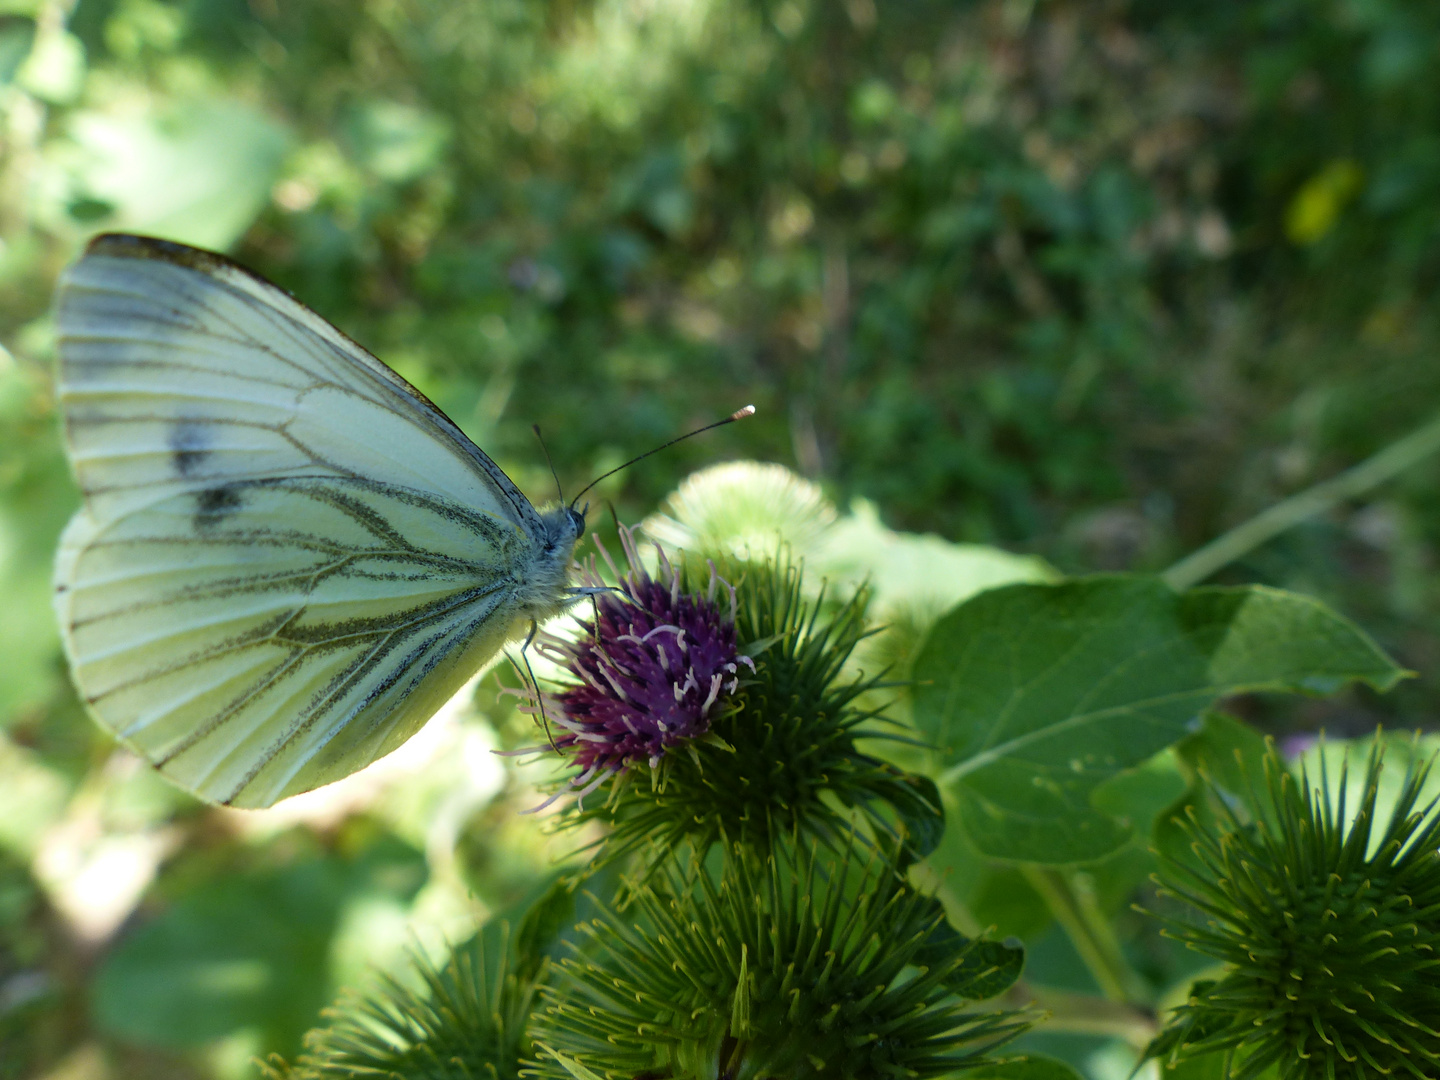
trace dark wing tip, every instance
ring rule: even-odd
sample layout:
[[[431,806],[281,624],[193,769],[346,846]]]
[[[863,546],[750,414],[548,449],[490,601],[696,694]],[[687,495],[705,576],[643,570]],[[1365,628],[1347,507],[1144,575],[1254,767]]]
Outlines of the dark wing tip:
[[[205,272],[210,272],[221,267],[234,267],[248,273],[254,273],[218,253],[155,237],[122,233],[102,233],[93,238],[86,247],[86,255],[99,255],[152,260],[166,262]]]
[[[215,252],[155,236],[141,236],[126,232],[103,232],[85,246],[85,255],[108,255],[112,258],[133,259],[151,259],[207,274],[212,274],[223,269],[232,269],[272,287],[276,288],[250,268]]]

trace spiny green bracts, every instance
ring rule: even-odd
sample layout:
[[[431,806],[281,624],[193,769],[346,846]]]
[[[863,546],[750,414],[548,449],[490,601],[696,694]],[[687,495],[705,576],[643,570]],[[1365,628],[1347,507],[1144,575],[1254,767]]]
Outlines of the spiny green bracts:
[[[797,856],[782,844],[763,857],[736,846],[718,879],[694,857],[683,872],[674,862],[636,887],[623,919],[610,911],[580,927],[589,942],[557,967],[531,1029],[538,1060],[528,1074],[558,1080],[588,1073],[610,1080],[649,1076],[692,1080],[832,1077],[859,1080],[940,1076],[979,1063],[984,1054],[1025,1029],[1028,1018],[1015,1012],[967,1012],[964,1000],[993,996],[1018,978],[1023,955],[1019,949],[961,937],[948,927],[938,902],[911,889],[868,848],[850,842],[839,861],[823,862],[811,851]]]
[[[386,976],[369,996],[347,995],[325,1013],[330,1023],[307,1036],[307,1052],[291,1067],[275,1060],[267,1070],[270,1080],[350,1080],[365,1077],[387,1080],[513,1080],[519,1073],[526,1024],[535,996],[534,979],[515,969],[503,933],[487,944],[482,935],[456,949],[442,969],[417,959],[418,988]]]
[[[733,701],[711,722],[710,733],[667,755],[654,770],[633,770],[617,777],[603,806],[573,807],[566,820],[572,824],[597,819],[609,828],[605,860],[643,849],[665,851],[687,841],[701,851],[715,842],[757,844],[764,848],[784,838],[811,837],[836,847],[849,835],[855,810],[889,848],[901,843],[909,859],[925,855],[937,844],[944,825],[938,794],[932,781],[908,774],[855,748],[857,738],[904,738],[874,725],[885,717],[856,703],[880,678],[842,679],[842,668],[866,634],[864,594],[854,597],[823,618],[824,599],[805,600],[799,567],[754,563],[718,567],[721,577],[737,582],[735,629],[740,651],[753,659],[754,672],[742,671]],[[708,562],[702,571],[686,567],[698,581],[716,572]]]
[[[1210,827],[1191,809],[1183,823],[1198,863],[1192,867],[1162,857],[1161,891],[1187,902],[1209,918],[1205,927],[1168,919],[1171,935],[1229,966],[1219,981],[1197,983],[1169,1026],[1146,1052],[1171,1063],[1218,1051],[1227,1054],[1227,1076],[1248,1080],[1275,1064],[1282,1080],[1371,1080],[1377,1076],[1440,1077],[1440,822],[1435,803],[1418,806],[1429,765],[1409,768],[1389,818],[1376,821],[1383,751],[1378,737],[1364,774],[1362,798],[1352,812],[1346,801],[1348,762],[1333,792],[1322,760],[1318,787],[1303,769],[1298,784],[1270,743],[1265,762],[1265,799],[1252,790],[1253,821],[1244,821],[1224,795],[1216,799],[1223,811],[1217,827]]]

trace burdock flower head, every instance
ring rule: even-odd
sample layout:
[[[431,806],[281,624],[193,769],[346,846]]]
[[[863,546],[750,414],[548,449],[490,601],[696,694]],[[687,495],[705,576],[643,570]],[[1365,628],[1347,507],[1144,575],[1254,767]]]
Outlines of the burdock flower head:
[[[568,755],[581,771],[544,806],[571,790],[581,799],[614,775],[641,762],[656,769],[669,751],[707,732],[715,715],[737,688],[742,665],[755,666],[737,651],[735,627],[735,591],[711,569],[707,588],[701,593],[684,592],[681,575],[657,545],[658,575],[652,578],[643,567],[631,531],[621,526],[620,536],[630,570],[622,574],[602,546],[600,551],[620,584],[606,590],[592,556],[582,575],[585,586],[593,589],[594,617],[582,622],[582,633],[573,641],[542,633],[536,637],[536,650],[580,680],[537,699],[532,692],[526,709],[555,727],[552,745]]]
[[[1318,783],[1303,769],[1297,779],[1270,745],[1263,791],[1251,794],[1251,814],[1243,816],[1223,797],[1219,822],[1211,826],[1194,813],[1182,825],[1192,841],[1193,865],[1162,858],[1162,890],[1203,912],[1205,923],[1171,920],[1171,934],[1227,965],[1222,978],[1195,983],[1186,1003],[1146,1054],[1171,1064],[1212,1053],[1225,1055],[1225,1076],[1249,1080],[1275,1065],[1282,1080],[1366,1080],[1375,1076],[1440,1077],[1440,1070],[1440,835],[1438,803],[1421,799],[1430,765],[1411,765],[1390,808],[1380,802],[1383,744],[1377,738],[1354,797],[1345,770],[1333,786],[1322,759]]]

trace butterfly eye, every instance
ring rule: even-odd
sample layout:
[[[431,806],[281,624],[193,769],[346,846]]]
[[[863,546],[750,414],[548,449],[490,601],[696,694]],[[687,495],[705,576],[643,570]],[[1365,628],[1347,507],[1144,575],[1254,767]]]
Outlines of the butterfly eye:
[[[577,540],[585,534],[585,520],[584,511],[578,511],[573,508],[567,508],[567,512],[572,523],[575,527]]]

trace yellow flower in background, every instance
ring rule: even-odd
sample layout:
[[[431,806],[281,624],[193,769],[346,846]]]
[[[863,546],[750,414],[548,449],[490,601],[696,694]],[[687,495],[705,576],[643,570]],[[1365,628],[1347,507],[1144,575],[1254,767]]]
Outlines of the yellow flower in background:
[[[1333,160],[1307,181],[1292,199],[1286,212],[1286,235],[1294,243],[1306,246],[1316,243],[1330,232],[1342,212],[1361,190],[1364,173],[1357,161],[1347,158]]]

